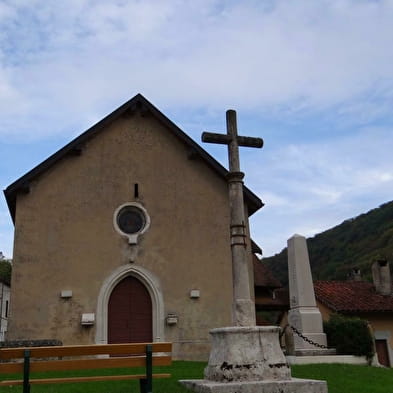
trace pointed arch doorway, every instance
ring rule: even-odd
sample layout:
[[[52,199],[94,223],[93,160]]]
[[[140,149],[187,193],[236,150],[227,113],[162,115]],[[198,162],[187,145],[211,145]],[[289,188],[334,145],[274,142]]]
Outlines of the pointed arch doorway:
[[[98,344],[104,344],[108,343],[108,309],[109,299],[113,291],[120,282],[127,277],[132,276],[139,280],[145,287],[149,293],[152,304],[152,322],[153,342],[165,341],[165,330],[164,297],[159,278],[152,272],[141,266],[133,264],[126,264],[115,269],[106,277],[101,286],[98,296],[96,313],[96,329],[95,342]]]
[[[152,301],[149,292],[143,283],[134,276],[129,275],[122,279],[113,289],[110,295],[108,303],[108,343],[146,342],[153,342],[152,311]]]

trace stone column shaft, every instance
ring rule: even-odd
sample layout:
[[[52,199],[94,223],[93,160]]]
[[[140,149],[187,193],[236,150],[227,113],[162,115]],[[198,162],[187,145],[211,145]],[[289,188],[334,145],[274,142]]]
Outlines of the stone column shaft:
[[[232,110],[226,111],[227,130],[227,134],[219,134],[204,132],[202,138],[203,142],[225,144],[228,146],[229,169],[228,177],[230,212],[230,228],[233,276],[233,322],[235,326],[255,326],[255,305],[252,299],[251,294],[249,276],[249,262],[251,254],[246,248],[247,243],[246,241],[247,237],[245,221],[243,193],[243,181],[244,173],[240,172],[239,146],[243,146],[259,148],[263,147],[263,139],[237,135],[237,128],[236,111]]]
[[[249,258],[246,241],[247,237],[245,222],[243,190],[243,183],[244,173],[240,172],[239,150],[237,138],[237,124],[236,113],[233,109],[226,112],[227,130],[227,134],[231,136],[231,140],[228,147],[229,170],[228,179],[230,210],[230,228],[232,255],[233,283],[234,298],[233,311],[233,323],[237,326],[256,326],[255,305],[251,298],[248,262]]]

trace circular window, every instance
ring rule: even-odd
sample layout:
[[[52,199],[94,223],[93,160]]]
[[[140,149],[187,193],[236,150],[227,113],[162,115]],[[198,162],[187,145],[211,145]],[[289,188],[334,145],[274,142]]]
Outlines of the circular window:
[[[124,206],[119,212],[117,216],[117,223],[120,230],[126,234],[133,234],[138,233],[142,231],[146,223],[145,215],[141,210],[134,206]]]
[[[130,244],[137,244],[138,236],[146,232],[150,224],[150,219],[145,209],[138,203],[133,202],[129,202],[117,208],[114,214],[113,220],[115,229],[122,235],[127,237]]]

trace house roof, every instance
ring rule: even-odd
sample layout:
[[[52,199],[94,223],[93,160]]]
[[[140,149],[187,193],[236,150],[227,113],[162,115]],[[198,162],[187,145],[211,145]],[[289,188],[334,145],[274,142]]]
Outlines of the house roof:
[[[314,284],[315,296],[320,302],[335,312],[349,313],[370,312],[393,312],[393,296],[385,296],[377,294],[375,291],[374,285],[368,282],[358,281],[316,281]]]
[[[263,252],[260,246],[252,239],[251,238],[251,243],[252,253],[257,254],[258,254],[262,255],[263,253]]]
[[[54,165],[65,156],[70,155],[80,154],[85,142],[95,136],[102,130],[111,123],[126,112],[132,113],[139,109],[142,113],[152,115],[160,122],[171,132],[188,146],[193,158],[200,158],[214,171],[222,178],[226,177],[228,171],[170,120],[146,99],[140,94],[137,95],[124,104],[69,143],[7,187],[4,192],[12,219],[15,220],[16,198],[18,192],[28,192],[29,188],[29,183]],[[254,213],[264,205],[260,199],[250,190],[244,186],[244,195],[250,215]]]
[[[263,287],[273,289],[283,287],[279,280],[274,277],[272,273],[268,267],[265,263],[261,261],[254,255],[253,257],[254,275],[254,287]]]
[[[287,311],[290,307],[289,296],[289,292],[288,288],[279,288],[274,290],[274,295],[268,297],[264,294],[261,294],[256,291],[255,296],[255,304],[258,310],[262,311],[263,310],[283,310]]]

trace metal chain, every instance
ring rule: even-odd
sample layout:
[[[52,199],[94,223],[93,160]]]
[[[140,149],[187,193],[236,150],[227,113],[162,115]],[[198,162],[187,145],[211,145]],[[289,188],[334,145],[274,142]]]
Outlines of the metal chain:
[[[295,327],[289,324],[287,324],[282,331],[280,338],[281,338],[285,331],[287,327],[290,327],[293,332],[294,332],[305,341],[310,344],[319,348],[326,349],[329,347],[315,342],[309,338],[305,336]]]

